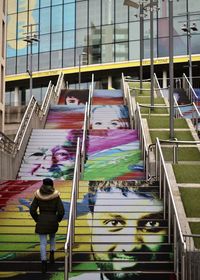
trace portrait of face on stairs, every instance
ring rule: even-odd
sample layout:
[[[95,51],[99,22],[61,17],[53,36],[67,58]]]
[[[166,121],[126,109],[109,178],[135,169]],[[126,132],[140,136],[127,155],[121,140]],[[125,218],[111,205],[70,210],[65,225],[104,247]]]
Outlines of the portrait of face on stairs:
[[[92,108],[91,117],[91,128],[94,129],[126,129],[130,127],[129,123],[128,112],[128,108],[122,105],[108,105],[104,106],[98,105],[100,106],[95,106]]]
[[[76,152],[76,146],[77,138],[82,136],[82,130],[75,130],[71,129],[73,130],[64,131],[64,134],[60,135],[55,135],[56,139],[53,139],[53,135],[44,135],[43,138],[41,137],[40,143],[33,143],[34,141],[30,144],[30,148],[28,148],[26,154],[24,158],[24,164],[21,168],[18,179],[23,178],[27,174],[33,178],[43,179],[46,177],[51,177],[52,179],[56,179],[65,180],[73,178],[73,174],[74,164]]]
[[[61,105],[85,105],[88,100],[89,92],[88,90],[78,90],[66,89],[62,89],[61,92],[58,104]]]
[[[171,256],[167,242],[167,227],[166,220],[163,219],[163,205],[158,196],[157,190],[147,187],[140,187],[134,186],[134,182],[107,181],[103,182],[91,181],[90,183],[89,200],[88,204],[91,212],[88,216],[88,222],[91,228],[91,250],[93,258],[98,268],[102,273],[101,277],[94,279],[125,280],[143,280],[162,279],[171,279],[169,275],[160,274],[162,270],[167,270],[167,266],[166,257],[169,262]],[[79,279],[87,279],[79,275]],[[160,273],[156,276],[159,271]]]

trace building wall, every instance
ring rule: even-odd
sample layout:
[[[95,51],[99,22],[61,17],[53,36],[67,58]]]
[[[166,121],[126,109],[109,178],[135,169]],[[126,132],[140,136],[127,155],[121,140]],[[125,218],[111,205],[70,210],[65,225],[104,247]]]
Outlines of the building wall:
[[[4,110],[5,106],[4,102],[5,98],[5,63],[6,59],[5,55],[6,55],[5,49],[6,41],[6,0],[1,0],[0,3],[0,43],[1,41],[0,48],[0,131],[4,131]]]
[[[30,99],[29,82],[29,76],[27,72],[30,68],[30,53],[32,53],[33,89],[33,95],[41,102],[44,91],[50,79],[57,77],[61,69],[65,75],[65,80],[69,82],[69,87],[76,87],[78,83],[78,76],[80,55],[86,53],[82,62],[82,89],[90,80],[91,74],[95,71],[95,81],[101,83],[109,75],[118,82],[121,77],[121,72],[132,77],[139,77],[140,38],[139,13],[137,9],[123,5],[124,0],[8,0],[7,56],[6,69],[6,105],[13,106],[26,105]],[[174,0],[174,54],[178,60],[180,55],[183,59],[175,64],[176,75],[181,76],[183,72],[188,72],[188,45],[187,34],[181,30],[182,23],[187,21],[187,14],[200,11],[200,1],[192,0],[184,0],[178,1]],[[162,71],[167,71],[168,67],[167,57],[169,52],[168,11],[168,0],[158,0],[158,10],[154,12],[154,50],[155,64],[161,66],[156,68],[162,77]],[[143,62],[145,78],[149,78],[150,36],[150,20],[149,11],[145,11],[144,24],[144,58]],[[198,31],[192,34],[192,53],[197,55],[194,60],[200,65],[200,23],[196,20]],[[33,35],[38,35],[39,41],[32,43],[32,52],[29,44],[24,39],[28,29],[32,25]],[[191,15],[191,20],[199,18],[199,15]],[[103,68],[107,70],[102,77]],[[193,73],[198,70],[196,66]],[[179,65],[182,66],[179,72]]]
[[[10,75],[22,73],[26,73],[28,66],[28,53],[30,53],[30,45],[27,49],[27,43],[23,40],[26,29],[25,25],[34,24],[33,28],[33,32],[39,33],[40,42],[32,44],[33,60],[33,71],[41,71],[45,70],[72,67],[78,65],[79,55],[83,52],[87,52],[87,64],[93,64],[115,62],[139,59],[139,17],[134,16],[139,13],[137,9],[123,5],[124,0],[48,0],[44,1],[40,0],[8,0],[8,27],[7,50],[7,74]],[[186,16],[180,14],[200,10],[200,1],[191,0],[174,1],[174,55],[187,55],[187,36],[181,30],[182,21],[186,20]],[[163,1],[159,0],[159,10],[154,12],[154,57],[164,57],[168,56],[168,0]],[[149,11],[147,11],[144,26],[144,54],[145,58],[150,58],[150,28]],[[200,33],[196,32],[192,39],[192,50],[194,54],[200,53]]]

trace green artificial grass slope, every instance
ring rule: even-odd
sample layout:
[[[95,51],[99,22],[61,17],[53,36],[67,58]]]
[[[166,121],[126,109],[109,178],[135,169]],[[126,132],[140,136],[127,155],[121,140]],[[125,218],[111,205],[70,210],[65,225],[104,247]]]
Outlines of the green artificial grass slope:
[[[200,161],[200,152],[199,152],[198,148],[190,147],[192,148],[186,147],[179,147],[177,151],[177,158],[178,162],[181,161]],[[167,161],[173,161],[173,146],[169,147],[162,147],[162,151],[164,156],[164,159]]]
[[[136,98],[136,102],[138,102],[140,104],[149,104],[149,106],[151,102],[150,100],[150,96],[142,96],[138,95]],[[154,104],[166,105],[165,104],[164,99],[159,97],[158,97],[154,99]]]
[[[169,128],[170,123],[169,122],[169,117],[167,116],[159,116],[161,117],[155,116],[151,116],[146,118],[148,123],[148,125],[150,129],[163,128]],[[174,119],[174,128],[187,128],[189,129],[188,125],[185,119]]]
[[[168,114],[168,112],[167,108],[155,108],[152,110],[149,108],[142,108],[141,106],[141,114],[150,114],[148,115],[157,114]]]
[[[162,131],[157,130],[159,131],[150,131],[150,135],[151,137],[152,143],[155,143],[156,139],[157,136],[160,139],[165,140],[169,140],[170,138],[170,132],[169,130],[165,131],[160,130]],[[190,130],[186,131],[174,131],[174,135],[177,140],[188,141],[194,141],[194,139],[190,131]]]
[[[179,187],[181,196],[184,206],[187,218],[188,217],[200,217],[200,205],[199,201],[200,193],[200,188],[187,188]]]
[[[190,164],[185,165],[183,164],[172,164],[175,175],[177,183],[199,183],[200,185],[200,165]],[[199,204],[200,206],[200,203]]]

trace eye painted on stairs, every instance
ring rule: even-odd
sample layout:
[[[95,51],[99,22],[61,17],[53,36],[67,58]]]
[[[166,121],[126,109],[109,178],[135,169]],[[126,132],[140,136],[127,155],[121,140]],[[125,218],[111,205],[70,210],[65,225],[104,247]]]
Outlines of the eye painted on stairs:
[[[103,224],[108,226],[108,228],[109,226],[108,231],[113,232],[119,231],[123,229],[126,224],[126,223],[123,219],[119,217],[118,219],[116,216],[116,219],[108,219],[103,221]]]
[[[152,214],[150,215],[145,217],[145,219],[142,219],[138,221],[138,230],[139,230],[143,232],[151,232],[155,233],[159,232],[163,230],[163,225],[160,221],[160,214]]]

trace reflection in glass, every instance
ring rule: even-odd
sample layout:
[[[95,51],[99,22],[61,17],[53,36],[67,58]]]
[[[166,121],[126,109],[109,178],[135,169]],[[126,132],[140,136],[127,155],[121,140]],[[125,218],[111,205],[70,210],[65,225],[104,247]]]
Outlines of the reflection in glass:
[[[108,44],[106,45],[102,45],[102,61],[103,63],[106,62],[104,63],[108,62],[112,62],[114,59],[114,45],[112,44]]]

